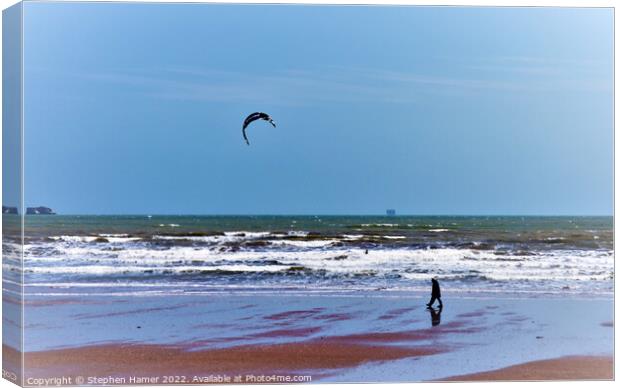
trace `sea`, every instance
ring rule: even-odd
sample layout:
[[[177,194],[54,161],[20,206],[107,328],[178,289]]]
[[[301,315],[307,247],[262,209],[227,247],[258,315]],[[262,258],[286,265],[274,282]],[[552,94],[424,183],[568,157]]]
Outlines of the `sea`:
[[[613,296],[614,286],[613,217],[431,216],[174,216],[142,215],[131,216],[27,215],[24,222],[23,271],[21,266],[19,237],[5,232],[3,247],[4,289],[14,290],[23,280],[25,296],[66,295],[183,295],[217,293],[275,293],[336,295],[363,293],[430,293],[430,278],[437,276],[444,294],[501,295],[537,296],[542,295]]]

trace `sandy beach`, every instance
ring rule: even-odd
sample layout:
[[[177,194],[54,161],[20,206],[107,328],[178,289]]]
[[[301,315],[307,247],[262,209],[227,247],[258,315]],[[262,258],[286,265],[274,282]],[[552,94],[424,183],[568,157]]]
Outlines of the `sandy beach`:
[[[327,370],[337,368],[348,368],[370,362],[381,362],[398,359],[423,357],[441,352],[425,347],[403,348],[392,346],[372,346],[356,344],[345,344],[327,340],[277,345],[251,346],[217,350],[192,352],[173,347],[140,345],[115,345],[87,347],[62,350],[38,352],[27,354],[25,360],[32,370],[26,379],[32,384],[43,379],[52,377],[50,370],[77,383],[78,376],[88,376],[91,383],[102,384],[140,383],[144,384],[176,382],[186,384],[196,384],[226,382],[236,382],[253,383],[250,376],[279,376],[294,379],[304,375],[304,371]],[[555,359],[530,362],[496,370],[444,378],[437,381],[482,381],[613,380],[613,357],[591,356],[570,356]],[[5,349],[4,355],[14,363],[20,355],[12,349]],[[315,381],[330,376],[329,372],[309,373],[310,378]],[[166,376],[177,376],[179,381],[164,381]],[[242,376],[242,380],[233,381],[234,376]],[[305,382],[292,380],[289,382]]]
[[[459,376],[455,376],[447,379],[443,379],[443,381],[531,381],[554,380],[611,380],[614,378],[613,373],[613,357],[601,357],[574,356],[548,360],[544,360],[531,362],[491,371]]]
[[[26,385],[36,385],[44,379],[61,377],[71,379],[70,385],[82,378],[91,384],[144,384],[230,382],[275,382],[317,381],[334,382],[379,381],[423,381],[609,379],[613,378],[613,328],[611,299],[565,299],[549,297],[526,298],[446,296],[441,314],[424,309],[424,295],[346,295],[342,296],[248,295],[241,294],[167,298],[145,297],[135,300],[128,298],[43,298],[26,304],[26,322],[30,335],[25,338]],[[4,346],[3,353],[8,365],[17,365],[19,354],[10,346]],[[174,375],[177,381],[165,381]]]

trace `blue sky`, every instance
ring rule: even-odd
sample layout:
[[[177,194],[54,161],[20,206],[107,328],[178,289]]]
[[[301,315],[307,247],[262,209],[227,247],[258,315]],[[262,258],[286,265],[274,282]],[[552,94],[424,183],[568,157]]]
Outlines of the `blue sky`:
[[[612,214],[613,199],[613,14],[611,9],[286,6],[249,5],[66,3],[26,3],[24,12],[25,130],[25,206],[47,205],[64,214],[383,214],[386,208],[396,208],[400,214]],[[249,128],[250,147],[244,144],[240,127],[245,115],[255,111],[270,112],[278,126],[258,121]]]

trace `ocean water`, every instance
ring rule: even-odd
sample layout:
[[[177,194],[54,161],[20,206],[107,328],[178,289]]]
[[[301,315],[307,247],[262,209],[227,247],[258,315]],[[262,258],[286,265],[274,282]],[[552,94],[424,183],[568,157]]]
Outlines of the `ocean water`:
[[[613,292],[614,261],[612,217],[504,217],[338,216],[26,216],[23,275],[26,295],[154,295],[251,292],[301,293],[305,294],[373,292],[430,292],[430,277],[438,276],[443,293],[587,295],[611,296]],[[4,255],[5,290],[19,281],[20,263],[17,255]],[[19,251],[17,241],[5,236],[3,246],[4,252]]]

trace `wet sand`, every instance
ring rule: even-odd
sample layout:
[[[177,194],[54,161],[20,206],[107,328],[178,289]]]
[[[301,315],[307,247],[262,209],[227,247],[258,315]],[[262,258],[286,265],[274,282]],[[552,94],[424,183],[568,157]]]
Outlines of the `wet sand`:
[[[80,304],[60,304],[52,298],[27,304],[25,314],[28,330],[25,339],[26,380],[59,376],[105,378],[110,376],[128,379],[132,376],[185,376],[185,383],[205,383],[204,379],[193,378],[215,375],[307,375],[314,381],[337,382],[391,382],[445,380],[505,380],[608,379],[613,351],[613,300],[531,298],[527,299],[447,297],[442,312],[425,310],[426,296],[349,296],[203,295],[193,296],[106,299],[105,305],[100,298],[84,298]],[[9,346],[4,346],[5,365],[19,365],[19,354]],[[578,359],[564,357],[577,354],[584,356]]]
[[[573,356],[548,360],[534,361],[496,370],[466,375],[456,376],[445,379],[439,381],[529,381],[552,380],[609,380],[613,379],[614,369],[613,357],[579,356]]]
[[[308,374],[315,377],[327,374],[328,369],[347,368],[369,362],[385,361],[410,357],[417,357],[440,353],[442,349],[426,347],[399,347],[336,342],[326,339],[294,343],[271,345],[258,345],[209,350],[193,351],[176,347],[155,345],[107,345],[27,353],[25,359],[29,377],[45,377],[54,374],[68,376],[106,376],[111,375],[123,377],[136,376],[159,376],[182,375],[189,377],[216,374],[230,375],[263,374],[297,375]]]
[[[367,363],[405,358],[426,356],[439,353],[446,350],[425,347],[407,348],[388,346],[374,346],[336,342],[327,340],[276,345],[241,347],[207,351],[187,351],[179,348],[151,345],[110,345],[27,353],[25,359],[28,370],[27,377],[31,379],[62,375],[73,379],[82,376],[105,379],[111,376],[124,379],[127,383],[131,377],[141,377],[184,376],[184,383],[195,384],[205,383],[204,378],[215,375],[232,377],[238,375],[279,375],[283,376],[308,375],[315,381],[332,374],[328,370],[336,368],[345,368]],[[572,356],[548,360],[534,361],[496,370],[440,379],[437,381],[529,381],[552,380],[613,380],[613,357],[591,356]],[[19,355],[15,350],[3,347],[4,358],[12,364],[17,362]]]

